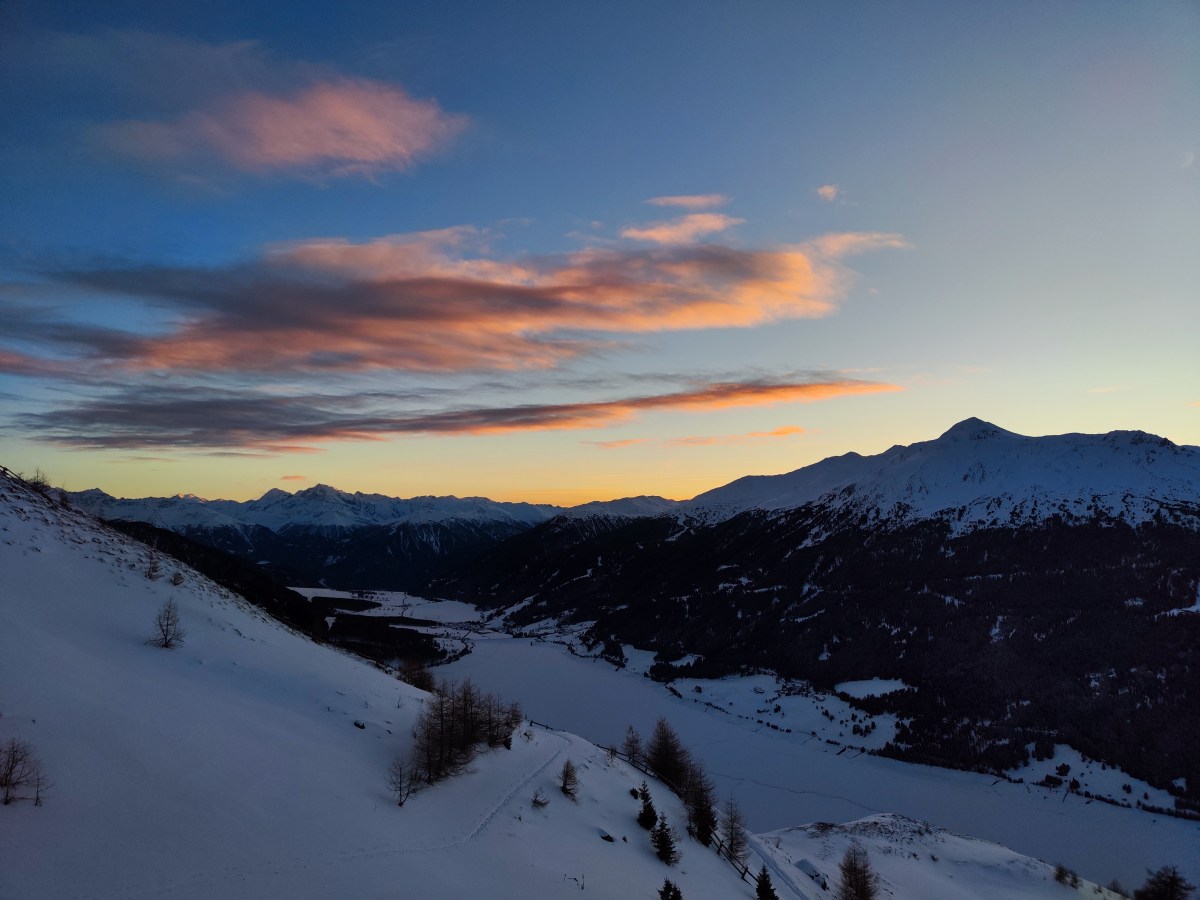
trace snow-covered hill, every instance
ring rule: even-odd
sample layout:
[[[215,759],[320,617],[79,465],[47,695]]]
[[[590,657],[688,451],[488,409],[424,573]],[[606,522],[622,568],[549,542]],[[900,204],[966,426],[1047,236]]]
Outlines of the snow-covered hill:
[[[826,896],[820,886],[837,884],[840,863],[851,846],[864,848],[879,879],[880,897],[914,896],[929,900],[1023,900],[1035,897],[1054,897],[1063,900],[1074,897],[1113,898],[1120,896],[1079,879],[1077,886],[1055,881],[1055,867],[1034,859],[1016,856],[1008,848],[955,834],[903,816],[885,813],[842,825],[821,823],[789,828],[757,836],[757,843],[780,879],[786,877],[812,896]]]
[[[67,897],[546,897],[579,891],[578,878],[597,896],[651,896],[668,873],[690,896],[750,896],[734,870],[709,851],[685,847],[686,866],[669,869],[654,857],[628,792],[644,777],[578,737],[526,727],[508,750],[487,751],[474,762],[469,773],[420,792],[401,809],[391,803],[382,778],[390,760],[410,745],[410,731],[425,695],[367,664],[291,632],[190,570],[164,563],[160,578],[147,578],[154,552],[0,475],[0,660],[0,740],[17,737],[31,744],[54,785],[41,808],[24,801],[0,809],[0,895],[8,900]],[[187,634],[183,646],[169,652],[146,644],[156,610],[167,598],[177,602]],[[580,802],[572,804],[554,789],[555,774],[569,756],[580,770]],[[680,806],[659,788],[656,803],[682,823]],[[552,798],[546,810],[533,810],[529,800],[538,788]]]
[[[0,660],[0,739],[19,738],[33,747],[53,785],[41,807],[23,801],[0,809],[0,895],[6,898],[115,897],[554,897],[586,890],[601,898],[652,897],[666,876],[677,882],[687,898],[752,898],[754,890],[714,853],[684,839],[682,863],[670,869],[653,856],[628,792],[643,776],[575,735],[524,726],[511,751],[485,752],[464,775],[419,793],[398,809],[384,790],[383,773],[390,759],[405,748],[424,695],[372,666],[296,635],[189,569],[162,560],[155,578],[154,552],[0,474]],[[891,897],[941,896],[992,896],[972,886],[1007,871],[1020,872],[1025,897],[1069,897],[1046,876],[1047,866],[994,846],[958,838],[950,864],[911,879],[882,865],[888,842],[873,843]],[[750,863],[770,865],[781,897],[826,898],[830,894],[786,867],[796,842],[768,835]],[[187,634],[184,645],[169,651],[146,644],[156,610],[168,599],[177,602]],[[554,776],[566,757],[577,763],[581,786],[577,803],[556,792]],[[685,818],[678,802],[652,780],[656,804],[678,825]],[[539,788],[552,800],[536,811],[529,800]]]
[[[751,509],[788,510],[811,504],[866,513],[875,522],[896,523],[937,516],[949,519],[960,529],[983,525],[1008,525],[1043,521],[1056,515],[1068,520],[1108,515],[1136,523],[1161,515],[1196,520],[1200,501],[1200,447],[1178,446],[1165,439],[1137,431],[1116,431],[1101,435],[1070,434],[1040,437],[1021,436],[975,418],[959,423],[935,440],[894,447],[880,455],[865,457],[852,452],[779,476],[749,476],[702,494],[680,506],[679,515],[707,522],[721,521]]]

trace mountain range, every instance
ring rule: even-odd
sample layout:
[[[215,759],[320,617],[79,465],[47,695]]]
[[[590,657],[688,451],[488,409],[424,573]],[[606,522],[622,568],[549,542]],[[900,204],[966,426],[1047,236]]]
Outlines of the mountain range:
[[[274,488],[251,501],[207,500],[188,493],[164,498],[117,499],[96,488],[70,494],[73,504],[101,518],[145,522],[278,568],[307,583],[326,583],[343,587],[404,588],[420,584],[439,560],[443,570],[506,538],[558,518],[571,523],[595,518],[617,524],[640,518],[673,517],[686,526],[713,525],[750,511],[780,513],[814,504],[885,527],[895,527],[923,519],[947,521],[955,533],[981,528],[1043,523],[1051,519],[1081,523],[1104,517],[1134,525],[1155,520],[1200,523],[1200,448],[1181,446],[1138,430],[1026,438],[977,419],[967,419],[934,440],[894,448],[872,457],[849,452],[779,476],[747,476],[683,502],[645,495],[570,507],[493,501],[489,499],[427,496],[404,499],[377,494],[349,493],[321,484],[293,493]],[[345,559],[365,543],[383,555],[375,567]],[[324,545],[318,578],[310,577],[305,560],[314,543]]]
[[[658,652],[654,677],[719,676],[760,667],[828,689],[842,680],[897,678],[914,687],[886,701],[905,723],[884,752],[904,759],[1004,773],[1052,752],[1055,741],[1122,768],[1173,794],[1181,811],[1200,811],[1200,579],[1200,450],[1138,431],[1027,437],[969,418],[937,438],[864,457],[850,452],[782,475],[745,477],[681,503],[647,496],[561,509],[440,497],[403,501],[318,487],[292,495],[276,491],[248,504],[182,498],[118,501],[94,491],[73,495],[74,503],[98,515],[153,521],[276,570],[294,582],[348,588],[391,588],[470,602],[503,616],[514,630],[535,625],[581,630],[585,643],[621,666],[627,644]]]

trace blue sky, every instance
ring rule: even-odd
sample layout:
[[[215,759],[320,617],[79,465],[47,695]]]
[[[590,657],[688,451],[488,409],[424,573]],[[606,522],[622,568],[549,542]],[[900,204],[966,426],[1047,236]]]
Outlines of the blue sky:
[[[1140,429],[1200,445],[1200,181],[1200,9],[1194,3],[976,4],[655,3],[387,4],[188,4],[9,2],[0,12],[5,48],[0,64],[0,462],[20,471],[41,467],[57,482],[133,496],[183,491],[238,498],[319,482],[401,495],[454,493],[569,503],[639,493],[686,497],[744,474],[787,471],[832,454],[930,438],[969,415],[1027,434]]]

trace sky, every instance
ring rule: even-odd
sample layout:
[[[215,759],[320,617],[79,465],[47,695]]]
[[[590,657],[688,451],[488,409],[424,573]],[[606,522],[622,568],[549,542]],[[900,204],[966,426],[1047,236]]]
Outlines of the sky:
[[[1025,435],[1138,429],[1197,446],[1200,432],[1200,3],[684,3],[303,2],[142,3],[5,0],[0,18],[0,464],[76,490],[94,487],[128,497],[188,493],[239,500],[318,484],[398,496],[458,494],[566,505],[645,493],[683,499],[747,474],[784,473],[833,455],[931,439],[971,415]]]

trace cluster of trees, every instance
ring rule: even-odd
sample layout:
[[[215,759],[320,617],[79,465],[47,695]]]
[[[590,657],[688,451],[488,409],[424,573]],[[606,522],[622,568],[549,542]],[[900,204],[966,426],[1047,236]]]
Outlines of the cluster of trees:
[[[690,754],[665,718],[660,717],[649,740],[644,744],[634,728],[629,725],[622,746],[622,752],[633,764],[644,766],[670,787],[683,801],[686,809],[688,833],[704,846],[710,845],[717,830],[716,792],[712,781],[700,762]]]
[[[511,748],[513,732],[523,721],[523,712],[516,702],[506,704],[498,696],[481,692],[469,678],[457,685],[445,681],[439,682],[424,703],[424,707],[414,726],[411,755],[394,758],[385,780],[401,807],[420,784],[431,784],[457,773],[473,759],[479,746]]]
[[[645,767],[655,774],[683,800],[688,819],[688,834],[706,846],[717,840],[719,851],[745,872],[750,849],[743,814],[733,794],[728,795],[718,814],[712,781],[699,762],[688,751],[665,718],[659,717],[650,740],[644,743],[634,727],[628,726],[621,748],[623,755],[636,765]],[[878,877],[871,867],[867,852],[857,843],[848,850],[840,865],[840,879],[835,891],[836,900],[875,900],[878,895]],[[640,826],[650,831],[656,855],[670,866],[680,859],[673,831],[655,807],[648,786],[644,780],[634,794],[642,803],[636,820]],[[757,900],[777,900],[777,895],[765,863],[753,879]],[[660,898],[680,900],[679,888],[667,879],[660,891]]]
[[[705,847],[717,842],[719,851],[744,871],[749,850],[743,814],[734,796],[730,794],[718,813],[715,786],[702,765],[686,748],[665,718],[660,717],[649,740],[644,743],[635,728],[628,726],[621,751],[631,762],[652,772],[679,796],[685,807],[688,834]],[[638,824],[649,831],[656,855],[668,865],[674,865],[680,858],[674,831],[655,807],[645,781],[634,793],[642,802],[637,818]],[[761,898],[769,898],[775,896],[769,875],[764,868],[754,882]]]

